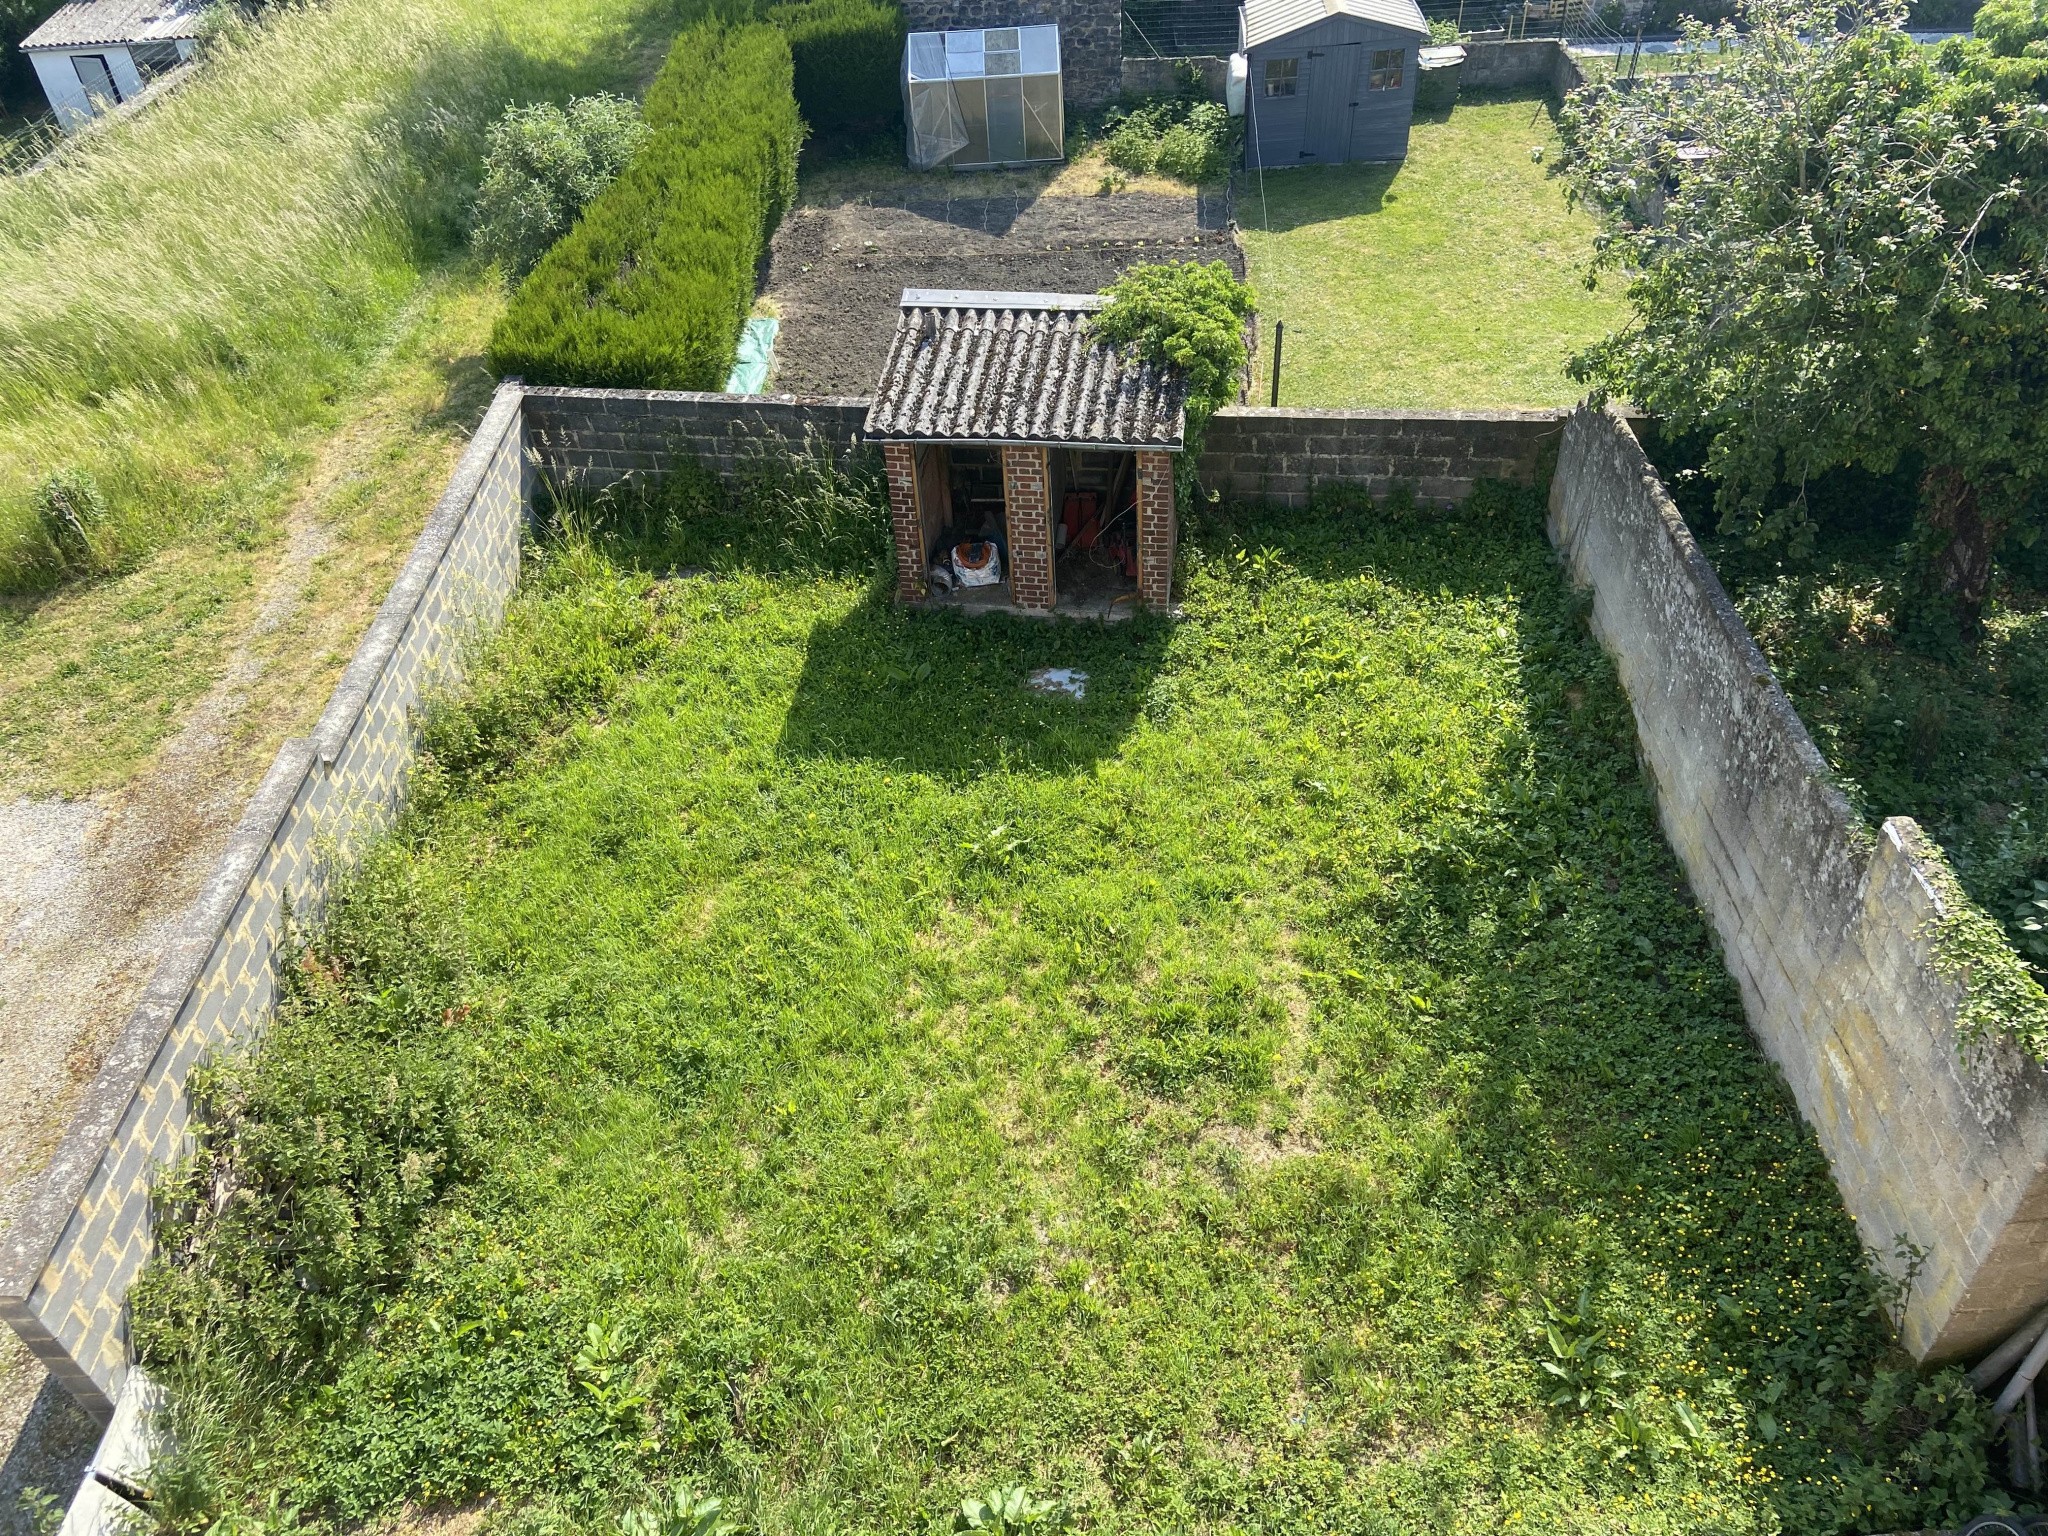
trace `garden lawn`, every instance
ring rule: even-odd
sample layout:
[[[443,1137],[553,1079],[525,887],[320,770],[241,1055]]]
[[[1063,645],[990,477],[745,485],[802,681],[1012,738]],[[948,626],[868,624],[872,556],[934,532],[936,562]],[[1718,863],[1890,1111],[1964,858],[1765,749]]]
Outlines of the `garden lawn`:
[[[1352,165],[1248,173],[1239,183],[1236,210],[1263,319],[1252,399],[1269,401],[1273,322],[1286,322],[1280,403],[1293,406],[1484,409],[1570,405],[1584,392],[1563,374],[1569,355],[1618,327],[1626,316],[1620,283],[1609,278],[1591,292],[1583,284],[1597,226],[1589,214],[1566,206],[1564,185],[1551,174],[1559,147],[1547,99],[1464,98],[1447,113],[1418,113],[1407,159],[1398,166]]]
[[[210,1077],[206,1158],[135,1299],[142,1355],[182,1401],[187,1500],[363,1521],[402,1504],[497,1499],[490,1528],[587,1531],[674,1488],[716,1493],[751,1532],[944,1532],[963,1497],[1021,1485],[1099,1532],[1815,1532],[1917,1528],[1977,1508],[1984,1466],[1975,1400],[1894,1366],[1883,1309],[1818,1150],[1746,1033],[1738,1000],[1662,839],[1635,763],[1629,710],[1543,543],[1540,495],[1523,491],[1432,521],[1355,504],[1192,527],[1183,619],[1098,626],[903,611],[876,577],[762,568],[826,545],[872,560],[883,539],[879,504],[780,537],[757,521],[670,523],[666,545],[545,545],[465,701],[435,715],[413,811],[333,913],[261,1055]],[[1032,691],[1045,666],[1084,669],[1083,699]]]

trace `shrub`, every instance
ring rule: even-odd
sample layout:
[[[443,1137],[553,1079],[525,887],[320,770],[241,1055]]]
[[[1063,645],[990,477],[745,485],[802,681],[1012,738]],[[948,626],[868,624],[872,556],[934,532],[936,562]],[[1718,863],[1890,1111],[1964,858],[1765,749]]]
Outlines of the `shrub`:
[[[1253,291],[1221,262],[1160,262],[1131,268],[1105,291],[1111,302],[1094,317],[1095,334],[1112,343],[1134,345],[1147,360],[1180,368],[1187,378],[1185,450],[1175,458],[1176,490],[1184,512],[1191,510],[1195,489],[1195,466],[1209,415],[1236,398],[1250,358],[1244,327],[1256,304]]]
[[[1115,113],[1105,124],[1107,155],[1113,165],[1132,174],[1157,172],[1187,181],[1199,181],[1221,174],[1228,166],[1236,144],[1237,125],[1221,104],[1183,94],[1151,100],[1126,112]]]
[[[769,10],[766,18],[785,30],[792,53],[795,96],[812,134],[834,135],[882,130],[901,121],[901,89],[899,81],[905,34],[903,12],[892,0],[805,0]]]
[[[1198,182],[1219,174],[1225,169],[1232,140],[1232,125],[1225,107],[1215,102],[1200,102],[1192,108],[1186,120],[1169,128],[1158,142],[1156,169],[1162,174],[1187,182]]]
[[[752,303],[758,262],[794,192],[796,157],[803,131],[793,94],[790,43],[777,28],[759,24],[732,27],[709,21],[682,32],[645,101],[648,141],[630,166],[588,206],[577,226],[548,252],[522,284],[491,338],[492,361],[500,372],[550,384],[717,390],[730,371],[741,326]]]
[[[510,108],[489,128],[484,176],[475,201],[471,240],[479,255],[501,262],[514,276],[526,273],[546,249],[566,233],[583,207],[617,176],[640,149],[647,133],[636,103],[622,97],[602,94],[572,100],[565,109],[549,102]]]
[[[281,1008],[259,1051],[203,1067],[190,1080],[198,1121],[197,1150],[160,1188],[159,1249],[133,1291],[136,1340],[142,1361],[238,1415],[257,1409],[265,1395],[326,1378],[337,1356],[355,1345],[381,1294],[410,1267],[417,1230],[439,1194],[462,1176],[470,1155],[472,1093],[456,992],[463,961],[443,939],[445,912],[425,910],[399,865],[377,858],[336,900],[326,936],[285,971]]]

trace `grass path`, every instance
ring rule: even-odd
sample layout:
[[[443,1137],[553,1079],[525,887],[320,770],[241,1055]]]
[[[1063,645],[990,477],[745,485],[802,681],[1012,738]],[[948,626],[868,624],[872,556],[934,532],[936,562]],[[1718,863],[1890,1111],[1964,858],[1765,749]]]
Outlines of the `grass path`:
[[[1252,398],[1269,400],[1272,322],[1286,322],[1281,403],[1299,406],[1476,409],[1564,405],[1584,393],[1562,374],[1568,355],[1622,323],[1625,311],[1618,284],[1609,279],[1591,293],[1582,284],[1596,226],[1588,214],[1567,208],[1562,183],[1551,173],[1559,146],[1546,99],[1462,99],[1449,113],[1417,116],[1408,157],[1400,166],[1310,167],[1250,176],[1239,187],[1237,212],[1262,313],[1262,349]]]
[[[344,1519],[493,1496],[505,1531],[593,1530],[666,1484],[716,1490],[750,1532],[941,1532],[963,1496],[1014,1483],[1063,1500],[1095,1532],[1817,1532],[1918,1527],[1975,1495],[1983,1463],[1968,1413],[1889,1365],[1880,1303],[1820,1155],[1746,1034],[1738,1001],[1655,827],[1621,693],[1565,594],[1529,497],[1462,520],[1403,523],[1340,508],[1232,529],[1196,529],[1184,621],[1107,627],[903,613],[867,581],[735,567],[721,527],[656,554],[544,548],[470,702],[438,718],[415,817],[344,907],[254,1070],[213,1087],[230,1116],[214,1177],[259,1194],[166,1240],[192,1264],[155,1270],[135,1303],[146,1357],[197,1407],[190,1437],[220,1502],[283,1496]],[[1031,692],[1033,668],[1084,668],[1082,701]],[[1565,1381],[1587,1408],[1546,1404]]]

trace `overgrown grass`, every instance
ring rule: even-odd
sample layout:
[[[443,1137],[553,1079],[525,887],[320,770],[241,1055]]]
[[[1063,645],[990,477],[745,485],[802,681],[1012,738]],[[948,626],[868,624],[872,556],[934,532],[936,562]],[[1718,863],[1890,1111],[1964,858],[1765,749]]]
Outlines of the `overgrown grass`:
[[[1569,355],[1618,326],[1626,315],[1619,285],[1610,281],[1589,292],[1583,282],[1596,228],[1590,216],[1567,206],[1562,185],[1549,174],[1558,148],[1547,100],[1465,97],[1447,113],[1416,115],[1408,157],[1398,166],[1353,165],[1245,173],[1236,208],[1262,313],[1262,344],[1252,398],[1269,400],[1272,322],[1285,321],[1281,403],[1301,406],[1478,409],[1564,405],[1582,393],[1562,371]]]
[[[266,502],[317,527],[317,559],[293,566],[278,541],[221,537],[174,544],[103,580],[75,583],[56,592],[0,597],[0,796],[91,793],[120,787],[185,720],[190,707],[233,668],[243,703],[213,749],[254,782],[283,738],[308,728],[393,577],[494,387],[480,354],[503,298],[494,276],[466,267],[431,274],[398,316],[392,343],[369,361],[359,384],[337,400],[333,427],[319,444],[274,465],[261,490]]]
[[[43,174],[0,182],[0,591],[48,585],[60,571],[33,511],[33,489],[54,472],[83,468],[105,489],[110,515],[93,534],[97,567],[118,570],[167,542],[205,534],[249,543],[276,526],[275,470],[333,419],[333,405],[384,340],[420,274],[456,248],[486,124],[510,101],[637,85],[643,44],[673,30],[675,8],[658,0],[335,0],[329,5],[277,8],[261,26],[228,35],[196,77],[146,113],[88,136]]]
[[[1920,1527],[1974,1512],[1984,1487],[1983,1415],[1952,1377],[1918,1378],[1890,1351],[1884,1308],[1814,1143],[1745,1032],[1739,1002],[1656,828],[1621,692],[1554,570],[1534,495],[1516,492],[1437,520],[1333,496],[1309,515],[1240,511],[1191,531],[1183,619],[1100,627],[912,613],[803,537],[736,542],[714,506],[634,518],[640,540],[547,544],[466,699],[434,718],[415,809],[337,907],[263,1053],[210,1079],[219,1119],[164,1228],[168,1252],[135,1296],[143,1356],[181,1394],[206,1505],[354,1523],[402,1503],[499,1499],[493,1525],[523,1531],[597,1528],[666,1484],[714,1491],[754,1531],[944,1531],[961,1498],[1006,1484],[1065,1499],[1084,1529],[1171,1532],[1833,1532]],[[1042,666],[1085,669],[1080,701],[1028,689]]]

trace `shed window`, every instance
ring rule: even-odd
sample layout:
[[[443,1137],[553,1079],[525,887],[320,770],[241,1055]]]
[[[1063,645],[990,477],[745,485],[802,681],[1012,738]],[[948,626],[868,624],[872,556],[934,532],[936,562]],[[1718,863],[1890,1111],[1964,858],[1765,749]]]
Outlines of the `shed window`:
[[[1368,88],[1372,90],[1387,90],[1400,88],[1403,82],[1403,66],[1405,58],[1405,50],[1401,49],[1374,50],[1372,54]]]
[[[175,40],[132,44],[129,49],[131,60],[139,76],[147,82],[167,72],[181,62],[181,53]]]
[[[1297,91],[1299,59],[1290,58],[1268,59],[1264,65],[1264,96],[1269,97],[1293,97]]]

